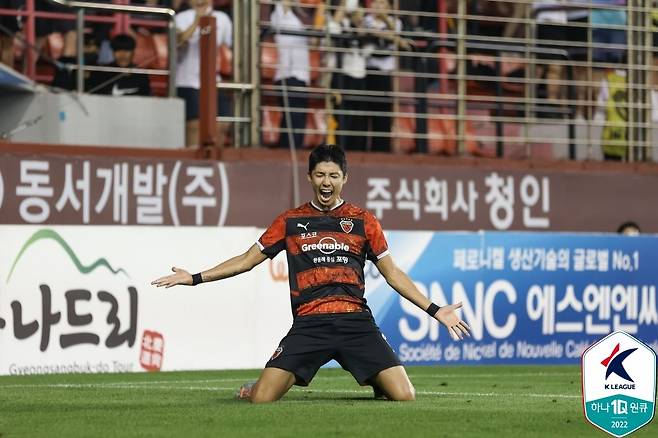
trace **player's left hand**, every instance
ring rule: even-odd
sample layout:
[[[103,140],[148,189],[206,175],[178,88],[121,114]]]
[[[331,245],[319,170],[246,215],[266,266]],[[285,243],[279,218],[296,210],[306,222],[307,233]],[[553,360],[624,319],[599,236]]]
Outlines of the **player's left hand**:
[[[453,340],[461,340],[466,336],[470,337],[470,327],[462,320],[458,316],[455,310],[462,307],[462,302],[444,306],[439,309],[433,317],[446,326],[450,335]]]

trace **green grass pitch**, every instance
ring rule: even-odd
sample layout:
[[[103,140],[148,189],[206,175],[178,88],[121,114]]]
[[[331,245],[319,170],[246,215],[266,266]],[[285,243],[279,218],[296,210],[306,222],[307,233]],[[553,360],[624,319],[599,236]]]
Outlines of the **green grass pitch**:
[[[454,367],[409,367],[408,372],[418,394],[415,402],[390,402],[373,400],[369,388],[360,388],[350,375],[339,369],[322,369],[308,388],[294,387],[281,401],[266,405],[251,405],[234,399],[234,391],[245,381],[255,379],[259,371],[222,371],[78,375],[22,376],[0,377],[0,438],[19,437],[204,437],[389,437],[556,437],[602,437],[609,436],[585,421],[581,401],[580,367],[572,366],[492,366]],[[658,421],[654,421],[630,436],[639,437],[658,437]]]

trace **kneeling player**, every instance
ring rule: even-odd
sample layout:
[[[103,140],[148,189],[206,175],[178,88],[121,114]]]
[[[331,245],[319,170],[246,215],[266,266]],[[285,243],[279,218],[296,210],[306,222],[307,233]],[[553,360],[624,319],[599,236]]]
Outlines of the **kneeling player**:
[[[378,220],[366,210],[344,201],[340,195],[347,178],[347,163],[343,150],[337,146],[321,145],[310,153],[308,179],[315,193],[311,201],[281,214],[249,250],[210,269],[193,275],[182,269],[173,268],[174,274],[152,281],[157,286],[191,285],[227,278],[247,271],[283,250],[287,251],[291,303],[294,317],[291,329],[282,340],[255,384],[243,386],[238,394],[256,403],[278,401],[294,384],[307,386],[321,366],[334,359],[362,385],[372,385],[376,396],[384,396],[391,400],[415,400],[414,389],[403,367],[377,326],[364,298],[364,266],[367,258],[372,261],[392,288],[446,326],[452,338],[456,340],[469,335],[469,326],[454,313],[461,303],[439,307],[418,291],[408,276],[397,267],[389,253],[387,243]]]

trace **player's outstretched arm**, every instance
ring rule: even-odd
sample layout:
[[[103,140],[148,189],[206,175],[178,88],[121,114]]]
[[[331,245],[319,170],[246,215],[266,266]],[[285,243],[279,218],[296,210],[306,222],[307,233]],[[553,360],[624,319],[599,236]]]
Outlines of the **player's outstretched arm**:
[[[425,311],[427,311],[432,302],[420,292],[406,273],[405,273],[396,266],[391,256],[388,255],[377,261],[376,266],[389,285],[401,295]],[[465,336],[470,336],[469,332],[470,328],[466,323],[459,318],[455,310],[463,306],[461,302],[455,304],[447,305],[439,308],[432,316],[447,328],[450,335],[454,340],[461,339]]]
[[[248,251],[223,262],[212,268],[200,273],[202,282],[206,282],[218,280],[234,276],[250,270],[268,258],[266,257],[255,243]],[[194,285],[193,277],[188,271],[176,267],[172,267],[173,274],[159,278],[151,282],[152,285],[168,288],[177,285]]]

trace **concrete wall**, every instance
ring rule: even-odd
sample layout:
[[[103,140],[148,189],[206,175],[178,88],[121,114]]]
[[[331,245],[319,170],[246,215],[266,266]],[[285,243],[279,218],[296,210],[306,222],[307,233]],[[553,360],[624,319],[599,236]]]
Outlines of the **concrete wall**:
[[[137,97],[118,97],[69,93],[57,94],[45,91],[32,94],[13,91],[0,92],[0,136],[11,141],[77,145],[104,145],[139,147],[179,148],[184,146],[184,102],[177,98]]]

